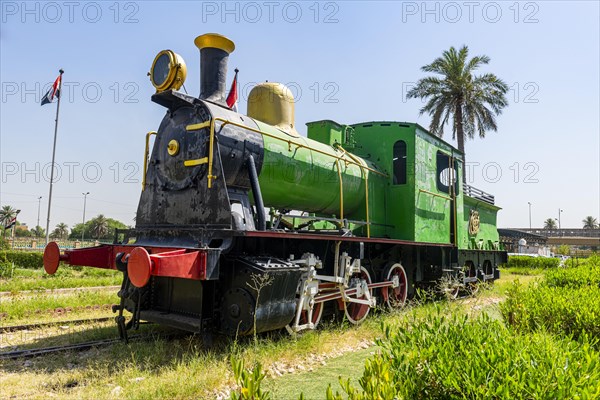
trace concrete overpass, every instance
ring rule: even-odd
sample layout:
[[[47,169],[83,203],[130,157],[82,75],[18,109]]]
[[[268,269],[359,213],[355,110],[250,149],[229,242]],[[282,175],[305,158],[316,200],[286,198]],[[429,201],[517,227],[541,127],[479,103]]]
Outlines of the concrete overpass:
[[[547,237],[548,239],[546,244],[554,246],[564,245],[587,246],[600,246],[600,229],[590,229],[568,228],[559,229],[523,228],[514,228],[514,230],[521,231],[530,234]]]

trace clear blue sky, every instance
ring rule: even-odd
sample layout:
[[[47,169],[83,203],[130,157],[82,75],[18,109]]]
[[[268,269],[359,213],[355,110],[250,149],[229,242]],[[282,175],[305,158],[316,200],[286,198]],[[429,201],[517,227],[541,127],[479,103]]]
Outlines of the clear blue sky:
[[[427,128],[428,116],[419,116],[420,100],[406,101],[402,93],[424,74],[419,69],[451,46],[468,45],[472,54],[487,54],[492,61],[482,72],[494,72],[511,86],[510,105],[498,119],[499,132],[490,132],[487,138],[466,142],[468,161],[476,163],[473,185],[494,194],[500,207],[499,226],[528,226],[528,202],[532,203],[533,226],[541,226],[544,218],[557,218],[560,207],[562,227],[580,227],[584,216],[600,217],[599,18],[599,2],[359,2],[148,2],[40,2],[2,1],[0,36],[1,123],[0,155],[2,165],[0,204],[21,208],[20,221],[36,226],[38,197],[43,195],[40,225],[45,226],[48,194],[48,177],[56,104],[40,107],[39,100],[62,66],[65,70],[56,160],[63,173],[54,188],[51,227],[62,221],[70,226],[82,220],[83,193],[88,191],[87,218],[101,213],[132,225],[139,196],[145,131],[156,130],[165,110],[149,100],[153,90],[146,74],[157,51],[168,48],[180,53],[188,64],[187,91],[192,94],[199,94],[199,54],[192,41],[198,34],[217,31],[233,39],[237,48],[230,58],[229,83],[237,66],[241,88],[246,95],[253,82],[268,80],[289,83],[297,96],[296,123],[303,134],[306,122],[325,118],[347,123],[375,120],[416,121]],[[246,110],[243,98],[239,109]]]

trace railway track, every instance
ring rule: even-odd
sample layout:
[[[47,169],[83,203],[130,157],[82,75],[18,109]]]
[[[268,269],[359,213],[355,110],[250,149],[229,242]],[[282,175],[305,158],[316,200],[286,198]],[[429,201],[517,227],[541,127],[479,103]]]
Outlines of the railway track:
[[[103,347],[121,343],[126,343],[153,340],[158,338],[167,340],[179,337],[183,334],[180,332],[177,333],[159,334],[154,333],[146,334],[140,334],[128,336],[127,342],[120,338],[104,339],[64,345],[56,346],[52,346],[41,348],[16,350],[8,352],[0,353],[0,360],[10,360],[30,358],[70,351],[84,351],[93,348]]]
[[[101,347],[124,342],[119,337],[114,339],[108,339],[84,342],[75,344],[48,347],[35,349],[29,349],[17,350],[9,352],[0,353],[0,360],[10,360],[35,357],[45,355],[68,351],[76,351],[74,350],[82,351],[97,347]],[[150,338],[139,335],[128,337],[128,341],[137,341]]]
[[[112,285],[110,286],[93,286],[87,287],[65,288],[46,289],[40,290],[25,290],[13,292],[9,291],[4,291],[0,292],[0,298],[4,298],[5,300],[9,300],[14,297],[19,296],[32,296],[40,294],[56,294],[61,295],[68,294],[85,291],[115,291],[119,290],[120,286],[116,285]]]
[[[0,334],[4,333],[13,332],[36,329],[52,326],[61,325],[81,325],[86,323],[99,322],[103,322],[107,321],[114,320],[114,315],[109,317],[92,318],[86,319],[70,320],[54,321],[42,323],[27,324],[21,325],[4,326],[0,326]]]

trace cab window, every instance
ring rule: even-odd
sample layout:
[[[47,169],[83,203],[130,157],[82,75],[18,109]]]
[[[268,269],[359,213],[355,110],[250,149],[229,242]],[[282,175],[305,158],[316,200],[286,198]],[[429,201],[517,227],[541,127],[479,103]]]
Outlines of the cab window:
[[[450,186],[453,182],[454,186],[454,193],[458,193],[458,185],[457,166],[457,162],[455,161],[453,166],[450,165],[450,155],[444,153],[438,150],[436,160],[437,161],[436,168],[436,183],[437,189],[441,192],[446,193],[450,193]]]
[[[407,164],[407,151],[406,144],[403,140],[399,140],[394,144],[393,151],[393,184],[395,185],[406,184],[407,174],[406,168]]]

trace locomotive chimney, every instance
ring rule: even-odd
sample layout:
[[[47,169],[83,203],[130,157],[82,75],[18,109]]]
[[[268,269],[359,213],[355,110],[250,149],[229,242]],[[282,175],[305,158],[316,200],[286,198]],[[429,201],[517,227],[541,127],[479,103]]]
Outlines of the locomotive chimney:
[[[199,98],[205,100],[222,105],[226,105],[226,87],[227,63],[229,54],[233,52],[235,48],[235,44],[229,39],[224,36],[213,33],[209,33],[197,37],[194,42],[200,51],[200,81],[201,89]]]

